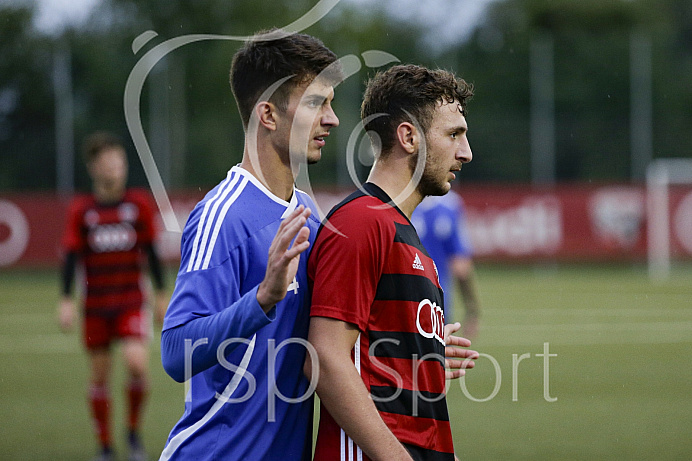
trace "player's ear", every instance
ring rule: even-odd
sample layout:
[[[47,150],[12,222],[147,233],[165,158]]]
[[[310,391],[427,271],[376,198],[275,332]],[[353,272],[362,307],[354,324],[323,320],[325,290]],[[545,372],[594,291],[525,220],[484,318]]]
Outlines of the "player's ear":
[[[419,135],[418,131],[414,125],[408,122],[402,122],[397,126],[396,133],[396,141],[405,152],[412,154],[417,151],[419,140]]]
[[[272,131],[276,130],[276,113],[277,109],[275,105],[269,102],[265,101],[258,102],[255,107],[255,115],[256,115],[260,125]]]

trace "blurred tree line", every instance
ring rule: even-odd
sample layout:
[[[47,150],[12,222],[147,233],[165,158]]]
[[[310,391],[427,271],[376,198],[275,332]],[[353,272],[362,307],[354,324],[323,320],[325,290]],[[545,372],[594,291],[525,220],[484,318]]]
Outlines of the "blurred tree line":
[[[463,3],[449,2],[449,10],[434,24],[394,12],[406,6],[396,1],[371,2],[343,0],[319,22],[304,31],[320,38],[340,56],[372,50],[384,50],[403,61],[453,69],[476,86],[476,95],[469,107],[469,133],[475,161],[464,170],[463,181],[505,181],[526,182],[531,180],[531,42],[537,38],[549,37],[553,46],[556,179],[574,181],[631,180],[630,42],[633,34],[651,40],[653,157],[692,157],[692,20],[692,3],[685,0],[496,0],[470,34],[458,43],[436,45],[435,34],[448,27],[449,15],[464,15]],[[56,187],[56,129],[53,79],[55,55],[60,50],[69,50],[72,76],[75,150],[79,150],[82,138],[95,129],[107,129],[120,134],[130,146],[132,184],[146,184],[124,120],[123,93],[130,71],[144,54],[159,43],[186,34],[249,35],[263,28],[288,25],[314,6],[317,0],[194,0],[104,0],[94,9],[88,22],[51,35],[37,31],[32,22],[37,9],[30,3],[0,4],[0,190],[48,190]],[[215,40],[192,43],[170,53],[154,67],[145,84],[141,107],[144,129],[165,180],[175,188],[205,188],[215,184],[242,156],[242,128],[228,82],[229,63],[240,42]],[[350,184],[344,156],[347,142],[358,121],[359,106],[365,80],[374,72],[364,64],[359,74],[345,81],[336,91],[335,108],[342,124],[332,134],[319,164],[309,168],[312,184]],[[74,167],[76,189],[88,188],[86,172],[78,152]],[[154,30],[158,35],[133,54],[132,41],[146,30]],[[360,167],[361,175],[367,168],[367,158]]]

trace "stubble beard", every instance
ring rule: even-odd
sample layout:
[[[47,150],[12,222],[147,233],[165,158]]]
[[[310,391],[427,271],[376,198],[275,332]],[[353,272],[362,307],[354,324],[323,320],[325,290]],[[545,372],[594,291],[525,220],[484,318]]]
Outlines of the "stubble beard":
[[[308,154],[306,154],[306,160],[307,165],[313,165],[319,162],[321,158],[321,150],[319,150],[314,157]]]
[[[440,181],[431,170],[429,160],[430,159],[426,159],[425,167],[422,174],[416,189],[423,198],[429,196],[441,196],[447,194],[452,186],[447,187],[447,180]],[[415,167],[417,163],[419,154],[415,154],[411,159],[411,172],[415,171]]]

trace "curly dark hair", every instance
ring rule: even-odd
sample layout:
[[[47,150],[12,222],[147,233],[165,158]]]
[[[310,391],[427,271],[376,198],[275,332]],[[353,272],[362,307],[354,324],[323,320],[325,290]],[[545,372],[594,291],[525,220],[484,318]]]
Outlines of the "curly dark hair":
[[[280,86],[269,100],[282,110],[286,109],[291,90],[296,86],[311,80],[322,73],[331,82],[337,82],[341,77],[341,70],[338,64],[333,65],[338,57],[318,39],[307,34],[291,33],[275,28],[257,33],[240,48],[234,55],[230,73],[230,84],[237,103],[244,127],[247,127],[251,113],[260,96],[274,83],[286,77],[293,76],[288,81]]]
[[[97,131],[87,136],[83,143],[82,149],[84,161],[88,164],[95,159],[102,151],[113,148],[124,149],[124,145],[121,139],[114,134],[106,131]]]
[[[466,105],[473,95],[473,86],[449,71],[439,69],[431,70],[421,66],[409,64],[394,66],[383,72],[379,72],[368,81],[361,109],[361,118],[365,121],[368,117],[373,116],[372,120],[365,122],[366,131],[376,133],[381,144],[381,153],[385,154],[391,150],[395,142],[396,127],[403,122],[417,122],[425,134],[430,128],[437,103],[457,101],[460,105],[462,113],[466,117]],[[378,113],[384,115],[375,117]]]

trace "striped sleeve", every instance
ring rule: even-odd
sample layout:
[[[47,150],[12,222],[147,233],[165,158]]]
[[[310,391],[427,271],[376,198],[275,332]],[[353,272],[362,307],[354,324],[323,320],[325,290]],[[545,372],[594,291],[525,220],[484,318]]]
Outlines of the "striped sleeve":
[[[308,272],[312,287],[311,316],[329,317],[356,325],[362,332],[367,330],[371,306],[376,296],[378,283],[384,266],[384,250],[392,239],[387,230],[380,227],[374,213],[356,216],[351,213],[352,207],[347,205],[333,213],[328,220],[334,227],[322,226],[311,253],[308,265]]]

